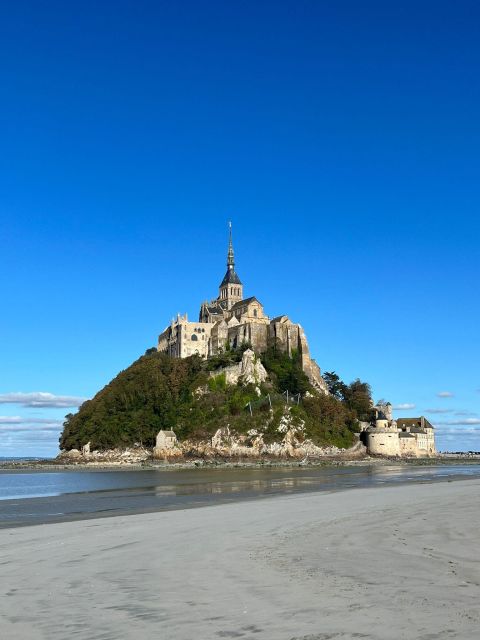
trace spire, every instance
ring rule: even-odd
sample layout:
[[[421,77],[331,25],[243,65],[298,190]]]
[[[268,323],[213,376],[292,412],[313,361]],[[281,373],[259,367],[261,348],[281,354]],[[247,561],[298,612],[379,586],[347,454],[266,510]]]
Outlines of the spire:
[[[235,285],[242,285],[241,281],[235,271],[235,265],[233,245],[232,238],[232,224],[233,223],[229,222],[229,243],[227,259],[227,270],[220,287],[225,287],[230,284]]]
[[[228,269],[234,269],[234,253],[232,239],[232,224],[233,223],[229,222],[229,246],[227,260],[227,265]]]

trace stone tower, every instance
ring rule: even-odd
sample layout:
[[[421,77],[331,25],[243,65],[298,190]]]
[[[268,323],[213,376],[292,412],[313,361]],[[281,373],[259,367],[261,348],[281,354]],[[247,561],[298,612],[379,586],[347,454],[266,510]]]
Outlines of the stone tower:
[[[219,304],[225,309],[230,310],[233,305],[243,299],[243,286],[241,281],[235,270],[234,253],[232,239],[232,226],[229,222],[229,245],[227,259],[227,270],[219,288]]]

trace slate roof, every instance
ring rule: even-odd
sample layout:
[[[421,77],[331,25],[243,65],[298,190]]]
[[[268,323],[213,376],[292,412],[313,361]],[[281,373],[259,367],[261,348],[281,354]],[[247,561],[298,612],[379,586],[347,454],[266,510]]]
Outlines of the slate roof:
[[[433,426],[424,416],[416,418],[397,418],[397,424],[399,428],[404,428],[408,427],[413,428],[422,428],[422,417],[423,421],[424,428],[433,428]]]
[[[229,267],[221,283],[221,287],[228,284],[242,285],[242,283],[239,277],[232,266],[231,268]]]

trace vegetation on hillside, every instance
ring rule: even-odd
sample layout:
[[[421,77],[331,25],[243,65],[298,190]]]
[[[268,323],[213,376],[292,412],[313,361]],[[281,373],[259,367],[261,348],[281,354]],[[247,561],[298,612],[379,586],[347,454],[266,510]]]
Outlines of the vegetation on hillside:
[[[244,344],[240,350],[229,351],[205,361],[197,356],[184,359],[175,359],[151,349],[108,384],[91,400],[84,403],[76,414],[66,416],[60,443],[60,449],[78,448],[90,441],[92,450],[131,446],[137,443],[152,447],[159,429],[173,429],[179,439],[203,440],[211,437],[218,428],[229,426],[231,430],[239,434],[252,434],[262,430],[266,442],[279,440],[278,426],[285,411],[287,390],[289,395],[291,415],[298,424],[303,423],[305,436],[320,445],[351,446],[358,419],[362,419],[370,406],[369,386],[358,380],[327,396],[314,393],[296,355],[291,358],[272,349],[260,357],[269,374],[269,382],[260,385],[260,397],[255,386],[227,385],[221,368],[240,361],[243,350],[249,346]]]

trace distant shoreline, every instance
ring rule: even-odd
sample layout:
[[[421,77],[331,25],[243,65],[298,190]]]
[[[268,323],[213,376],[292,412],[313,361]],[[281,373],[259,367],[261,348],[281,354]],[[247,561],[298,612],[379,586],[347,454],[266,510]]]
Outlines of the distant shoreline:
[[[478,464],[480,460],[480,454],[474,455],[441,454],[435,457],[423,458],[385,458],[367,457],[360,459],[356,458],[328,457],[303,461],[282,459],[246,460],[197,459],[186,461],[171,461],[151,460],[133,463],[121,462],[60,462],[56,459],[19,459],[0,462],[0,472],[13,471],[105,471],[111,470],[118,471],[159,470],[180,470],[201,468],[237,469],[241,468],[250,469],[281,468],[308,468],[344,466],[384,466],[388,465],[415,466],[424,466],[460,464]]]

